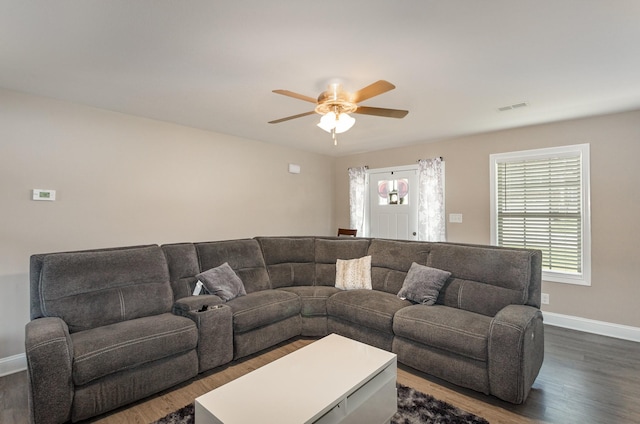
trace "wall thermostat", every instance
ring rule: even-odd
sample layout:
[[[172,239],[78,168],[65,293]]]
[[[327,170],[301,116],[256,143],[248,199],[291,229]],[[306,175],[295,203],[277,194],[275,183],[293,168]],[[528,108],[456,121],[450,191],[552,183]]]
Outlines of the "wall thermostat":
[[[33,195],[32,199],[35,200],[55,201],[56,192],[57,191],[53,190],[33,189]]]

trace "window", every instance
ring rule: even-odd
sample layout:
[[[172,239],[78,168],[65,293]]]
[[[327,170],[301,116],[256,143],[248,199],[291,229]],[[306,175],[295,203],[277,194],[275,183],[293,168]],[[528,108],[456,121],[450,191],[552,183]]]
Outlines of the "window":
[[[542,280],[586,285],[590,285],[589,144],[577,145],[490,155],[491,175],[491,241],[493,245],[539,249],[543,252]]]

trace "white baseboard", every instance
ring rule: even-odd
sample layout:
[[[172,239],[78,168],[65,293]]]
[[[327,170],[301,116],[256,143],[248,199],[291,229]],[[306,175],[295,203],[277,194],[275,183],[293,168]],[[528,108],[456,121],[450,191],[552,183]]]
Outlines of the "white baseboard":
[[[19,354],[13,356],[4,358],[0,358],[0,377],[2,377],[14,373],[22,371],[27,369],[26,354]]]
[[[620,339],[628,340],[636,342],[640,342],[640,328],[578,317],[543,311],[544,323],[549,325],[571,329]]]

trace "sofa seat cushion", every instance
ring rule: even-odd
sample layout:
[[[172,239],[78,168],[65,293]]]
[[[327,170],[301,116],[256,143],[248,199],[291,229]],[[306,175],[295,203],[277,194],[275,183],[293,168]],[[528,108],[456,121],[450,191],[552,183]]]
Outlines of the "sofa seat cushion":
[[[285,291],[294,293],[300,297],[301,303],[301,315],[306,317],[315,316],[327,316],[327,299],[342,290],[335,287],[325,286],[298,286],[296,287],[284,287],[277,290]]]
[[[248,295],[236,298],[226,303],[232,309],[233,317],[233,325],[234,333],[242,333],[277,322],[295,315],[299,315],[301,307],[300,298],[297,294],[280,290],[266,290],[246,294]]]
[[[410,301],[400,299],[394,294],[373,290],[351,290],[347,291],[342,291],[330,297],[327,301],[327,311],[330,316],[359,325],[387,333],[392,333],[393,329],[393,320],[395,313],[399,310],[412,304]]]
[[[198,333],[196,325],[192,320],[169,313],[134,319],[71,334],[73,346],[73,380],[76,385],[82,385],[110,374],[191,350],[196,348],[198,340]]]
[[[393,329],[396,335],[425,345],[435,347],[473,359],[487,362],[487,351],[489,330],[491,322],[491,318],[483,315],[455,308],[439,305],[430,306],[424,305],[413,305],[397,312],[394,318]]]

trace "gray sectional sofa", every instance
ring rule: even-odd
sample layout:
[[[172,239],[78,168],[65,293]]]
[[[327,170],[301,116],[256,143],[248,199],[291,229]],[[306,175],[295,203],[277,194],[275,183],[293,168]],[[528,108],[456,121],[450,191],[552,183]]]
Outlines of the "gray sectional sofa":
[[[541,255],[540,251],[447,243],[415,242],[360,238],[312,237],[257,237],[252,239],[128,247],[87,251],[33,255],[31,259],[31,320],[25,328],[32,423],[59,423],[90,418],[158,392],[214,368],[298,336],[320,337],[334,332],[396,353],[401,363],[459,385],[517,404],[524,402],[543,362],[544,338],[540,301],[541,279]],[[397,295],[413,262],[451,272],[434,305],[416,304]],[[241,280],[247,294],[227,301],[211,294],[192,296],[199,273],[227,263]],[[336,288],[336,260],[356,259],[371,255],[371,290],[343,290]]]

